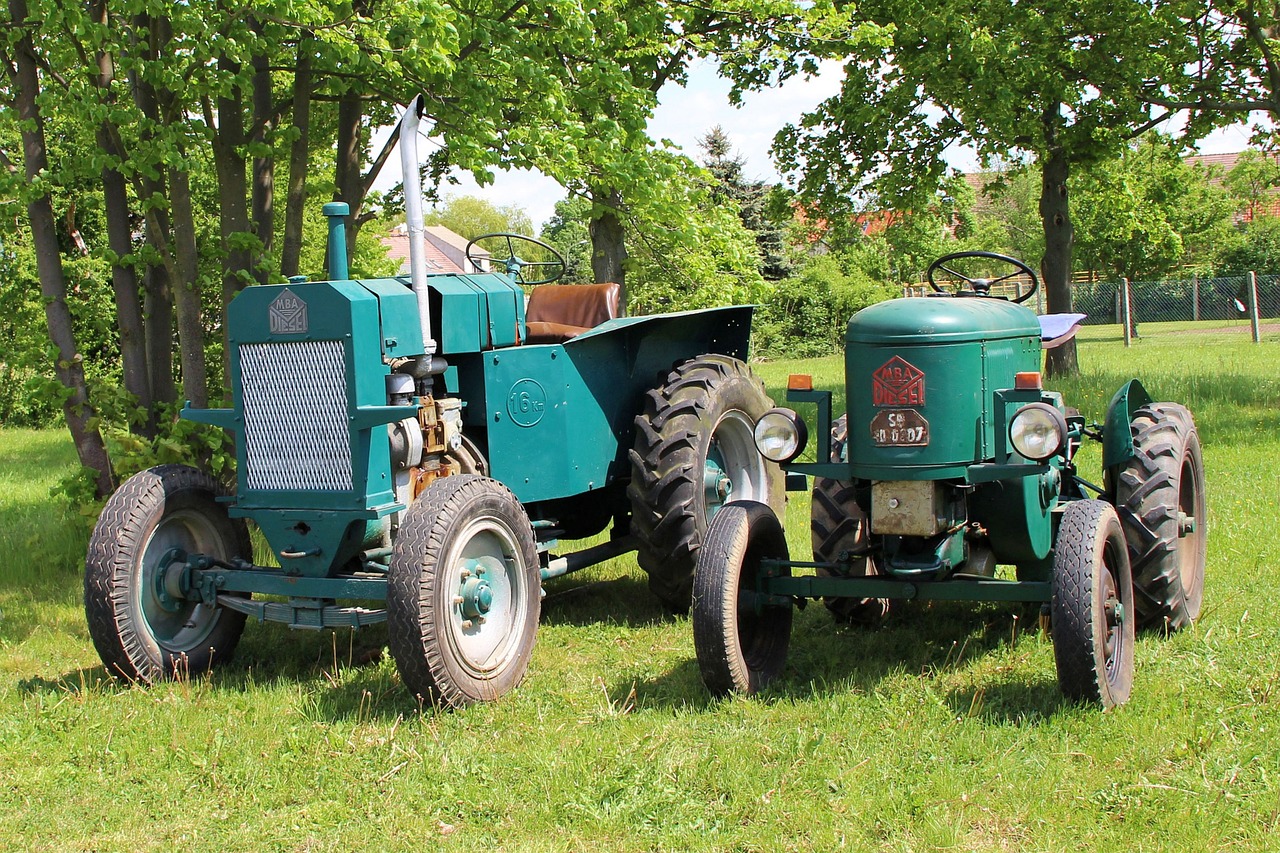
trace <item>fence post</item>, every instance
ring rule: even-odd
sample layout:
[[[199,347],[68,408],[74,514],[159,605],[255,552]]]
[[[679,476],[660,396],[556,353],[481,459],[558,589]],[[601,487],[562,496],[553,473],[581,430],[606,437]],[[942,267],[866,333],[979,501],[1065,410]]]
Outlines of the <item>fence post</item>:
[[[1200,286],[1199,279],[1197,274],[1193,274],[1193,321],[1200,321]]]
[[[1131,312],[1131,304],[1130,283],[1127,278],[1121,278],[1121,320],[1123,331],[1123,341],[1125,347],[1130,347],[1132,343]]]
[[[1249,273],[1249,290],[1248,294],[1250,319],[1252,340],[1255,343],[1260,343],[1260,326],[1256,272],[1251,270]]]

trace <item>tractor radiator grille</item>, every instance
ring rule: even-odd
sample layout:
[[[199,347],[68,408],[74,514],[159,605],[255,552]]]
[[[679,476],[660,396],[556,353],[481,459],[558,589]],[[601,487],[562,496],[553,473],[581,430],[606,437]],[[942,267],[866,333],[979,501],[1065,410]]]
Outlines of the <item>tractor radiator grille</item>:
[[[348,421],[348,406],[344,348],[341,341],[246,344],[239,347],[243,403],[247,486],[253,490],[299,490],[348,491],[352,489],[352,452]]]

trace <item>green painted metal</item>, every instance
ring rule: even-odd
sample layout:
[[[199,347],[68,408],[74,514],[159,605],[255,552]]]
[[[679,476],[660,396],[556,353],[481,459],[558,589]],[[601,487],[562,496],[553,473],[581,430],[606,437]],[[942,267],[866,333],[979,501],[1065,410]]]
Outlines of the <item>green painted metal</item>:
[[[260,568],[248,570],[234,570],[219,568],[192,570],[192,584],[207,602],[215,595],[236,592],[318,599],[339,599],[385,600],[387,581],[385,577],[358,577],[346,576],[324,577],[307,577],[287,574],[283,571]]]
[[[421,324],[418,319],[416,295],[398,279],[359,280],[359,285],[377,297],[381,332],[381,346],[384,358],[388,359],[418,356],[424,352]]]
[[[882,598],[928,600],[1013,602],[1048,602],[1051,597],[1051,582],[967,578],[938,581],[912,580],[908,581],[888,578],[806,576],[768,576],[761,581],[761,588],[767,595],[811,599],[825,597]]]
[[[1139,380],[1132,379],[1120,388],[1113,397],[1109,405],[1103,430],[1103,468],[1107,469],[1123,463],[1133,457],[1135,451],[1130,426],[1139,408],[1152,403],[1152,399]]]
[[[486,353],[473,359],[458,359],[461,395],[467,402],[463,422],[487,431],[487,455],[492,476],[507,485],[524,504],[598,492],[630,473],[627,452],[631,449],[635,415],[643,410],[643,396],[678,362],[713,351],[745,359],[752,307],[741,306],[613,321],[562,344],[529,345]]]
[[[263,532],[284,567],[304,576],[323,577],[362,550],[367,521],[401,509],[393,492],[386,424],[416,414],[416,408],[386,406],[386,377],[390,372],[384,353],[408,356],[422,353],[421,332],[416,330],[416,305],[411,292],[375,283],[335,281],[288,285],[256,286],[242,291],[228,309],[232,349],[233,410],[183,410],[184,417],[229,428],[235,431],[239,477],[232,517],[251,517]],[[249,486],[247,445],[243,415],[245,395],[241,348],[248,345],[341,342],[345,387],[346,429],[352,463],[351,487],[346,489],[256,489]],[[282,377],[277,396],[296,391],[296,399],[277,399],[282,417],[313,418],[327,389],[317,387],[304,370],[297,376]],[[284,332],[272,314],[284,300],[299,319]],[[393,316],[389,332],[383,333],[382,316]],[[326,453],[324,446],[316,446],[315,453]]]
[[[996,458],[996,391],[1011,386],[1014,373],[1040,370],[1040,328],[1034,313],[1025,307],[995,299],[930,298],[922,297],[888,301],[866,308],[851,319],[846,332],[846,374],[848,411],[850,478],[911,480],[965,478],[969,465]],[[913,446],[882,446],[873,441],[872,422],[881,413],[911,410],[928,422],[928,442]]]
[[[344,202],[332,202],[324,205],[322,210],[323,214],[328,220],[328,242],[327,253],[329,277],[333,280],[343,280],[348,278],[347,251],[345,220],[350,213],[349,205]]]
[[[454,355],[479,352],[498,347],[512,346],[524,338],[524,294],[522,288],[508,277],[494,274],[479,275],[434,275],[428,277],[434,334],[440,338],[441,352]],[[407,287],[409,283],[406,278],[398,280]]]
[[[959,569],[965,558],[964,527],[959,527],[940,536],[925,541],[912,537],[882,537],[883,555],[880,562],[886,575],[900,579],[942,579]],[[922,541],[931,543],[933,547],[921,550],[907,548]]]

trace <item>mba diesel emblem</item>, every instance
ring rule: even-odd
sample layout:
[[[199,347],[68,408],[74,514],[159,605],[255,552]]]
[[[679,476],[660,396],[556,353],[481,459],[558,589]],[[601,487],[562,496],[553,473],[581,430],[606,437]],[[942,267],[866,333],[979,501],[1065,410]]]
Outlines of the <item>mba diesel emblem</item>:
[[[300,334],[308,332],[308,316],[306,303],[286,288],[270,305],[268,310],[269,320],[269,329],[271,334]]]
[[[925,402],[925,373],[900,357],[895,356],[873,373],[873,405],[877,407],[908,407],[923,406]]]

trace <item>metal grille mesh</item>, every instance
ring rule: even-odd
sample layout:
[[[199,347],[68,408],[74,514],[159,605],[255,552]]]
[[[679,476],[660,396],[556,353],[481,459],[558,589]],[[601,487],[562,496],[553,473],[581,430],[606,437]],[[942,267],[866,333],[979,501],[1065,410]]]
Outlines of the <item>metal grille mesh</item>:
[[[341,341],[246,344],[239,347],[245,430],[246,482],[252,490],[307,490],[348,491],[352,489],[352,469],[344,347]]]

